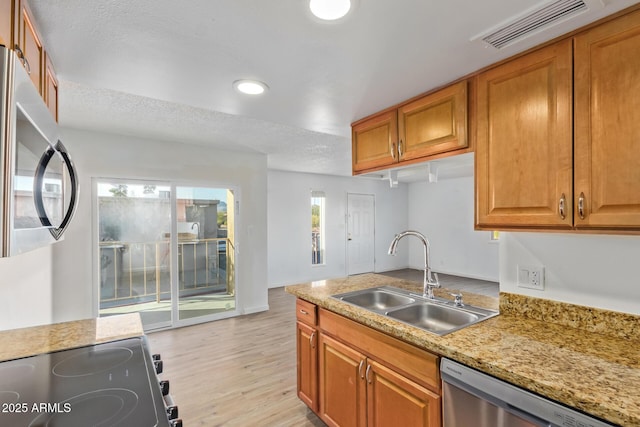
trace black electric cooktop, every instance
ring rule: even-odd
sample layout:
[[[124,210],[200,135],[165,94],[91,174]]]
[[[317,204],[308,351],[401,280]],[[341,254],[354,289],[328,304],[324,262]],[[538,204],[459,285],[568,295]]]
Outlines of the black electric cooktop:
[[[169,426],[163,399],[145,337],[135,338],[34,356],[0,363],[0,426],[24,427],[41,427],[133,426],[138,427]]]

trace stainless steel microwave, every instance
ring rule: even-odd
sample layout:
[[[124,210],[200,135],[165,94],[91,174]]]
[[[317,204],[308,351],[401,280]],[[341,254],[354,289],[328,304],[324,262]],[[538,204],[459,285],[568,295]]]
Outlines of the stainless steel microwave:
[[[0,200],[0,257],[12,256],[56,242],[61,239],[74,214],[78,199],[78,183],[76,170],[64,146],[60,140],[58,126],[15,53],[0,45],[0,97],[0,186],[2,193]]]

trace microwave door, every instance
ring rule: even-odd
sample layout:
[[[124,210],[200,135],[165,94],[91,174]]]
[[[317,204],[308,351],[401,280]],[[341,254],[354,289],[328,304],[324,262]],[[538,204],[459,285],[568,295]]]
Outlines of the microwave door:
[[[55,241],[48,230],[42,225],[36,207],[34,197],[34,183],[37,169],[42,156],[50,146],[48,141],[34,124],[29,117],[18,104],[16,110],[16,118],[14,132],[15,143],[10,150],[11,165],[10,169],[14,172],[9,176],[10,188],[10,220],[11,224],[10,229],[9,255],[16,255],[37,248]]]
[[[41,158],[34,176],[34,201],[41,225],[48,229],[55,240],[59,240],[74,215],[78,200],[78,183],[76,170],[62,142],[58,141],[55,147],[49,147]],[[65,191],[69,187],[70,195],[66,198]]]

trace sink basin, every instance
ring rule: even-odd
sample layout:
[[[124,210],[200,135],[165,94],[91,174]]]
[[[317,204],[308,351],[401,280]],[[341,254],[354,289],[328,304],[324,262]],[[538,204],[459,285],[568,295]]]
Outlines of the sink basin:
[[[421,303],[390,311],[386,313],[389,317],[417,327],[437,333],[447,332],[473,323],[481,319],[478,315],[461,309],[428,303]]]
[[[499,312],[469,305],[461,307],[455,306],[452,301],[440,298],[428,299],[421,295],[412,293],[406,290],[389,286],[378,287],[334,295],[332,297],[342,301],[427,331],[439,335],[444,335],[471,325],[499,314]]]
[[[378,310],[385,311],[389,309],[413,303],[416,300],[407,296],[384,290],[377,288],[372,289],[368,289],[343,295],[339,299],[357,306],[371,310]]]

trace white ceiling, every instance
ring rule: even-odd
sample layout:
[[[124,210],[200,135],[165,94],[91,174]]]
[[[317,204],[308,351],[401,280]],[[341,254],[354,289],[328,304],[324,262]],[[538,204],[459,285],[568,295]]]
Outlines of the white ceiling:
[[[60,123],[65,126],[173,141],[179,141],[267,154],[268,168],[338,175],[351,175],[351,122],[421,93],[638,2],[627,0],[605,0],[606,7],[585,13],[508,48],[495,51],[469,39],[548,0],[358,0],[348,16],[336,23],[323,23],[309,13],[307,0],[135,0],[30,0],[42,38],[53,59],[60,83]],[[234,92],[232,82],[249,77],[266,82],[271,89],[262,97],[252,97]]]

